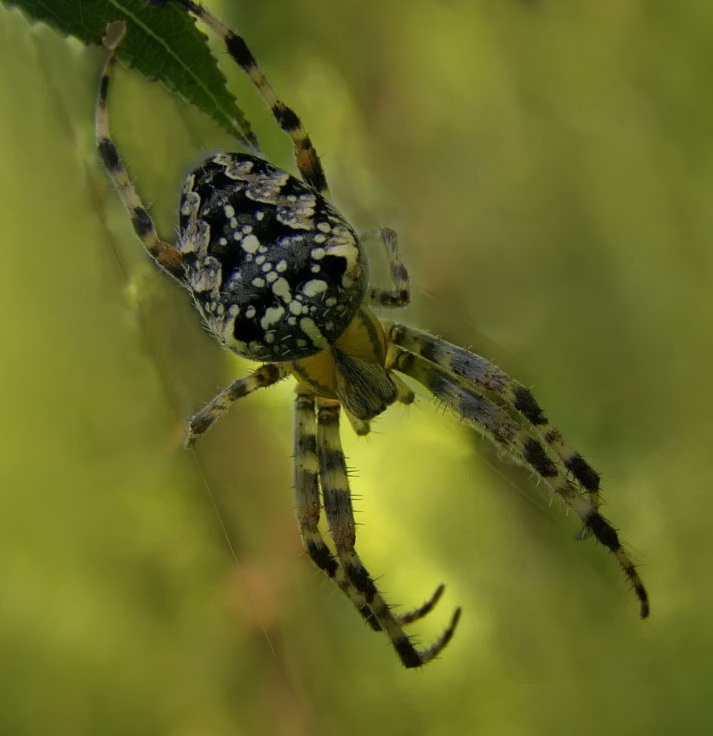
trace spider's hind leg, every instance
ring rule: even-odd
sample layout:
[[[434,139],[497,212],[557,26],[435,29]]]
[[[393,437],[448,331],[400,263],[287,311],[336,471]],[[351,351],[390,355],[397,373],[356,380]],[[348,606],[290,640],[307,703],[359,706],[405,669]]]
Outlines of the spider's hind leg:
[[[402,628],[402,624],[411,623],[428,613],[435,605],[442,593],[441,585],[430,600],[414,611],[400,616],[395,616],[377,589],[373,580],[355,550],[356,532],[345,458],[342,449],[339,434],[339,419],[340,407],[337,402],[319,399],[317,406],[317,440],[320,472],[325,508],[331,535],[335,545],[338,559],[351,583],[364,599],[382,629],[386,632],[405,667],[419,667],[432,660],[445,647],[452,637],[460,616],[460,609],[456,610],[448,626],[436,643],[426,650],[417,650]]]
[[[303,392],[298,389],[294,407],[294,478],[295,510],[304,547],[314,564],[333,580],[374,630],[380,630],[381,626],[373,614],[364,597],[347,577],[341,564],[336,560],[327,546],[319,529],[320,506],[319,483],[319,462],[317,452],[317,441],[315,396],[309,392]]]

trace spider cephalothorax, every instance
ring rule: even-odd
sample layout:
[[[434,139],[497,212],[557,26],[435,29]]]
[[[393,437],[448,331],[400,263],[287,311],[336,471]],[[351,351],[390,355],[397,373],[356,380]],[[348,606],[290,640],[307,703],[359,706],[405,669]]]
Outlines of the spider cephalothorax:
[[[108,133],[107,96],[117,48],[126,29],[123,23],[110,24],[104,44],[109,52],[101,83],[97,109],[97,142],[100,155],[131,216],[132,222],[149,255],[188,290],[210,333],[226,348],[244,357],[265,362],[251,374],[232,383],[191,419],[186,443],[194,443],[237,399],[291,375],[296,379],[294,457],[295,504],[301,537],[312,562],[339,586],[374,630],[385,630],[405,667],[416,667],[431,661],[451,639],[461,612],[457,608],[443,634],[429,649],[417,649],[402,628],[430,612],[442,594],[442,585],[422,607],[398,616],[386,603],[355,549],[356,534],[347,470],[338,431],[342,409],[359,435],[369,433],[369,422],[394,402],[411,403],[415,394],[398,376],[399,372],[419,382],[459,416],[480,429],[511,458],[527,467],[576,512],[590,534],[611,551],[639,597],[642,618],[648,615],[648,595],[614,528],[599,513],[599,475],[553,426],[528,389],[483,358],[422,331],[378,319],[368,306],[401,307],[409,302],[408,275],[399,255],[395,232],[385,228],[375,232],[387,251],[393,285],[389,290],[370,286],[361,239],[330,201],[326,179],[315,150],[297,115],[277,98],[243,39],[192,0],[177,0],[222,38],[229,54],[244,70],[292,143],[301,180],[268,163],[256,153],[218,153],[208,158],[185,179],[180,206],[179,234],[175,244],[161,241]],[[323,507],[335,551],[331,551],[318,526]]]

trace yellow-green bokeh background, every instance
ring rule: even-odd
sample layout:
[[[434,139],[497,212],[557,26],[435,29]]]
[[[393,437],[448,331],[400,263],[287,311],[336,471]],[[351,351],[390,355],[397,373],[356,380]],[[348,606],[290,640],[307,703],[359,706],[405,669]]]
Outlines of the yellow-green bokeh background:
[[[576,543],[577,524],[546,493],[423,396],[415,407],[390,409],[366,441],[345,434],[359,512],[361,553],[392,601],[417,604],[442,580],[449,586],[439,610],[414,628],[425,642],[434,637],[456,604],[465,609],[459,631],[443,657],[420,672],[403,671],[389,648],[311,568],[300,550],[290,494],[290,387],[285,385],[245,401],[191,454],[179,448],[184,417],[249,366],[222,353],[203,333],[183,293],[148,265],[92,153],[93,97],[102,56],[0,7],[0,189],[3,266],[0,359],[3,416],[0,521],[0,733],[193,736],[342,734],[530,736],[711,733],[712,590],[711,284],[713,204],[713,6],[708,0],[410,1],[245,0],[222,9],[229,22],[240,25],[282,96],[301,112],[321,154],[339,204],[361,230],[388,223],[400,230],[415,297],[404,319],[485,353],[533,388],[544,407],[604,476],[607,510],[640,563],[652,597],[652,619],[641,624],[633,597],[609,556],[593,542]],[[113,129],[162,230],[169,236],[181,178],[204,154],[230,142],[198,113],[178,103],[159,87],[122,71],[113,96]],[[273,161],[289,166],[289,148],[243,81],[225,66]]]

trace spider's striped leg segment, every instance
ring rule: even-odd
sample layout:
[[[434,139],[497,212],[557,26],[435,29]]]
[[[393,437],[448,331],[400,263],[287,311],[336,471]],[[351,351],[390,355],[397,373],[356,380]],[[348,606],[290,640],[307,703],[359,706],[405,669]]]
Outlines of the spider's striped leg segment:
[[[400,258],[397,233],[391,229],[385,227],[362,235],[362,240],[374,237],[379,239],[385,247],[389,261],[390,273],[394,288],[390,289],[372,288],[369,293],[369,303],[373,305],[396,308],[406,306],[410,300],[410,290],[408,272]]]
[[[318,424],[317,439],[321,479],[325,510],[329,524],[330,532],[336,548],[337,556],[349,579],[363,596],[382,629],[386,632],[405,667],[420,667],[438,655],[452,637],[460,615],[460,609],[456,610],[447,629],[433,646],[423,651],[417,650],[403,631],[401,623],[409,623],[428,613],[434,606],[443,591],[440,587],[431,599],[417,610],[400,618],[395,617],[377,589],[372,578],[361,561],[355,550],[356,533],[346,465],[339,435],[339,416],[340,408],[338,402],[318,399]]]
[[[315,396],[311,393],[298,390],[295,405],[294,461],[294,481],[296,513],[304,546],[314,564],[338,585],[374,630],[381,630],[381,626],[373,614],[364,596],[346,575],[343,567],[334,557],[324,541],[318,526],[320,511],[319,480],[319,460],[317,454]],[[404,624],[414,622],[428,613],[440,599],[444,589],[441,584],[430,599],[419,608],[400,616],[395,616],[397,622]]]
[[[392,614],[394,618],[399,625],[406,625],[415,622],[423,617],[433,610],[445,591],[445,585],[441,584],[436,589],[430,598],[419,607],[403,614]],[[439,651],[446,645],[452,636],[453,629],[460,615],[460,607],[455,612],[451,623],[449,627],[451,630],[447,640],[443,641],[444,636],[441,639],[442,643],[438,650]],[[433,654],[429,659],[435,656]]]
[[[116,51],[126,32],[126,25],[122,22],[114,22],[107,26],[104,45],[109,53],[107,57],[101,79],[96,110],[96,141],[99,154],[110,178],[130,215],[133,226],[149,255],[170,274],[177,278],[181,277],[183,273],[180,255],[174,247],[160,239],[148,210],[142,201],[129,177],[115,144],[110,137],[108,117],[108,95],[110,83],[116,61]]]
[[[233,403],[258,389],[270,386],[290,375],[288,368],[279,364],[266,364],[261,366],[251,374],[235,381],[229,386],[218,394],[195,414],[190,421],[185,443],[188,448],[219,419],[229,410]]]
[[[311,393],[298,391],[295,402],[294,449],[294,484],[296,515],[299,523],[300,533],[304,546],[314,564],[336,583],[374,630],[381,629],[365,598],[346,575],[344,569],[334,557],[325,542],[318,527],[321,505],[319,491],[319,465],[317,446],[315,396]]]
[[[444,368],[466,384],[475,385],[491,393],[500,399],[508,410],[515,410],[531,424],[540,442],[549,446],[580,485],[587,491],[594,507],[598,508],[601,503],[599,488],[600,476],[579,453],[573,449],[557,428],[553,426],[529,390],[486,359],[425,332],[402,325],[396,324],[391,326],[387,325],[389,341]]]
[[[453,367],[446,363],[442,366],[393,344],[389,358],[389,366],[419,381],[452,410],[483,431],[495,443],[505,448],[510,456],[519,460],[545,482],[577,514],[597,540],[612,552],[634,589],[639,600],[641,617],[645,618],[649,612],[648,595],[635,567],[619,540],[616,532],[609,522],[601,515],[589,497],[581,493],[567,477],[563,462],[547,444],[543,444],[540,439],[532,430],[522,428],[504,408],[494,403],[479,392],[474,385],[451,372]],[[473,360],[482,360],[472,355]],[[494,367],[488,364],[490,371]]]
[[[317,153],[297,114],[279,99],[255,59],[243,37],[233,32],[211,13],[202,6],[189,0],[176,0],[212,29],[223,41],[230,56],[243,70],[250,79],[262,99],[270,110],[281,129],[291,138],[297,166],[303,179],[322,196],[329,198],[329,191],[325,175]]]

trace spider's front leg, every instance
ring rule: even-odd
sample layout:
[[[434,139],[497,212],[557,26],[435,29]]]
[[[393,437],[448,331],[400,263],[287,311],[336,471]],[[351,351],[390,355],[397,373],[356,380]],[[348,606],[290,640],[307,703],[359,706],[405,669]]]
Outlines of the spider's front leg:
[[[295,511],[299,525],[300,535],[305,549],[314,564],[336,583],[374,630],[380,630],[381,626],[372,613],[366,600],[347,577],[343,567],[334,557],[325,542],[319,529],[319,522],[321,505],[319,491],[319,463],[317,451],[317,440],[315,396],[310,392],[301,391],[298,386],[294,409],[294,475]]]
[[[505,449],[512,459],[522,463],[532,471],[580,517],[587,531],[611,552],[632,586],[639,601],[641,618],[649,616],[648,594],[634,565],[613,527],[598,511],[598,493],[582,493],[580,487],[567,476],[567,470],[574,471],[570,464],[559,455],[564,442],[550,442],[528,415],[536,407],[535,419],[543,414],[528,391],[529,401],[518,404],[509,398],[509,393],[515,386],[515,396],[523,397],[519,385],[495,366],[482,358],[434,337],[401,325],[389,325],[388,330],[390,344],[387,365],[411,377],[423,385],[458,415],[482,431],[499,446]],[[530,421],[530,427],[516,417],[517,412]],[[590,491],[579,476],[574,477],[586,491]],[[502,404],[492,400],[488,395],[501,399]]]
[[[430,611],[442,594],[443,586],[439,586],[432,598],[419,609],[401,616],[395,616],[376,587],[372,577],[361,561],[355,549],[356,531],[346,464],[339,434],[339,420],[340,406],[338,402],[324,399],[317,399],[317,441],[319,461],[319,470],[325,509],[331,536],[334,542],[339,563],[343,568],[349,582],[359,596],[359,600],[363,599],[381,628],[386,632],[405,667],[418,667],[427,663],[439,654],[452,637],[460,616],[460,609],[456,609],[448,626],[436,643],[426,650],[417,650],[401,627],[418,619]]]

